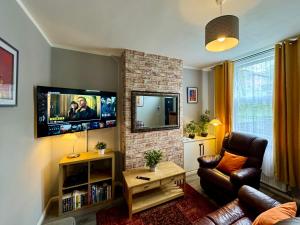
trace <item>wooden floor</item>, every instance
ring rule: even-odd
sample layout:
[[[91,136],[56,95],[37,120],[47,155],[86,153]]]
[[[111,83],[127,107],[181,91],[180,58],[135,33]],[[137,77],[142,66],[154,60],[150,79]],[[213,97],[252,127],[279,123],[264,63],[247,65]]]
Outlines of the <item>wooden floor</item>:
[[[110,205],[102,206],[102,208],[97,207],[83,210],[72,214],[76,221],[76,225],[96,225],[96,212],[103,208],[111,207],[111,203]],[[48,211],[45,219],[44,224],[53,221],[57,220],[57,219],[66,217],[68,216],[64,216],[58,217],[58,203],[54,202],[50,207]],[[195,174],[193,174],[186,177],[186,182],[190,185],[196,190],[203,195],[210,199],[204,192],[201,188],[200,183],[199,177]],[[285,199],[275,194],[264,188],[261,188],[260,190],[270,196],[281,202],[285,202]],[[117,205],[122,204],[123,200],[124,201],[122,197],[119,197],[114,201],[113,205]],[[217,203],[212,200],[210,201],[214,204],[217,205]]]

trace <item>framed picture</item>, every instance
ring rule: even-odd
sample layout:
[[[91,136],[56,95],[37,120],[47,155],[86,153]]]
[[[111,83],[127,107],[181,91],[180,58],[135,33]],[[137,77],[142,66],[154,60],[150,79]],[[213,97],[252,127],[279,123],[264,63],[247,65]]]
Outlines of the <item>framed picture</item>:
[[[198,103],[198,88],[194,87],[187,87],[187,103]]]
[[[17,104],[17,90],[18,68],[18,50],[0,38],[0,106],[16,106]]]
[[[136,106],[139,107],[143,107],[144,105],[144,96],[136,96]]]

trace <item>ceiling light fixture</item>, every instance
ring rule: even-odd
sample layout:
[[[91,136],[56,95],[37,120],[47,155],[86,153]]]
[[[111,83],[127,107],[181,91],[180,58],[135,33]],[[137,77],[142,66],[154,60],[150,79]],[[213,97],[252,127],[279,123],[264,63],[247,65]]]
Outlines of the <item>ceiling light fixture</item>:
[[[225,1],[226,0],[216,0],[218,6],[219,5],[220,6],[220,10],[221,16],[216,18],[212,20],[206,25],[205,30],[205,45],[207,50],[213,52],[219,52],[223,51],[228,50],[237,46],[239,42],[239,18],[233,15],[222,15],[222,6]]]

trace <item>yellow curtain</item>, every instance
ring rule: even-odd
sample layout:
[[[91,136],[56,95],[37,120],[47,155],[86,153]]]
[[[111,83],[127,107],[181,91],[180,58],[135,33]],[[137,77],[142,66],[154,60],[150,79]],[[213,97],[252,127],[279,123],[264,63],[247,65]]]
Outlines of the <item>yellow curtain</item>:
[[[222,65],[217,65],[214,69],[214,76],[215,98],[215,117],[219,119],[223,125],[216,127],[215,131],[216,139],[216,148],[217,152],[221,150],[222,142],[224,137],[226,133],[231,132],[232,128],[232,111],[233,103],[232,105],[233,99],[233,62],[225,61]]]
[[[300,187],[300,106],[300,44],[298,40],[287,40],[275,46],[275,59],[274,110],[274,139],[275,161],[275,173],[278,179],[292,187]]]

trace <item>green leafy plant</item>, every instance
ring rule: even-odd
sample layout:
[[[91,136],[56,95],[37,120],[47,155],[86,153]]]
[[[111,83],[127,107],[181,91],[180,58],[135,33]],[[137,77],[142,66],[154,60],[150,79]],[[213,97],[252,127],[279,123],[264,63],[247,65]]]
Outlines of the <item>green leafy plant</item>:
[[[208,131],[208,125],[210,121],[210,111],[208,110],[206,110],[205,113],[200,116],[199,129],[201,133],[207,133]]]
[[[102,142],[97,142],[96,147],[95,145],[96,149],[105,149],[107,145],[106,143]]]
[[[185,129],[186,133],[190,135],[191,134],[195,134],[197,127],[197,126],[196,122],[192,121],[189,121],[191,122],[187,124]]]
[[[144,158],[146,162],[146,166],[151,167],[149,168],[156,166],[162,158],[162,152],[159,150],[152,150],[145,152],[145,154]]]

